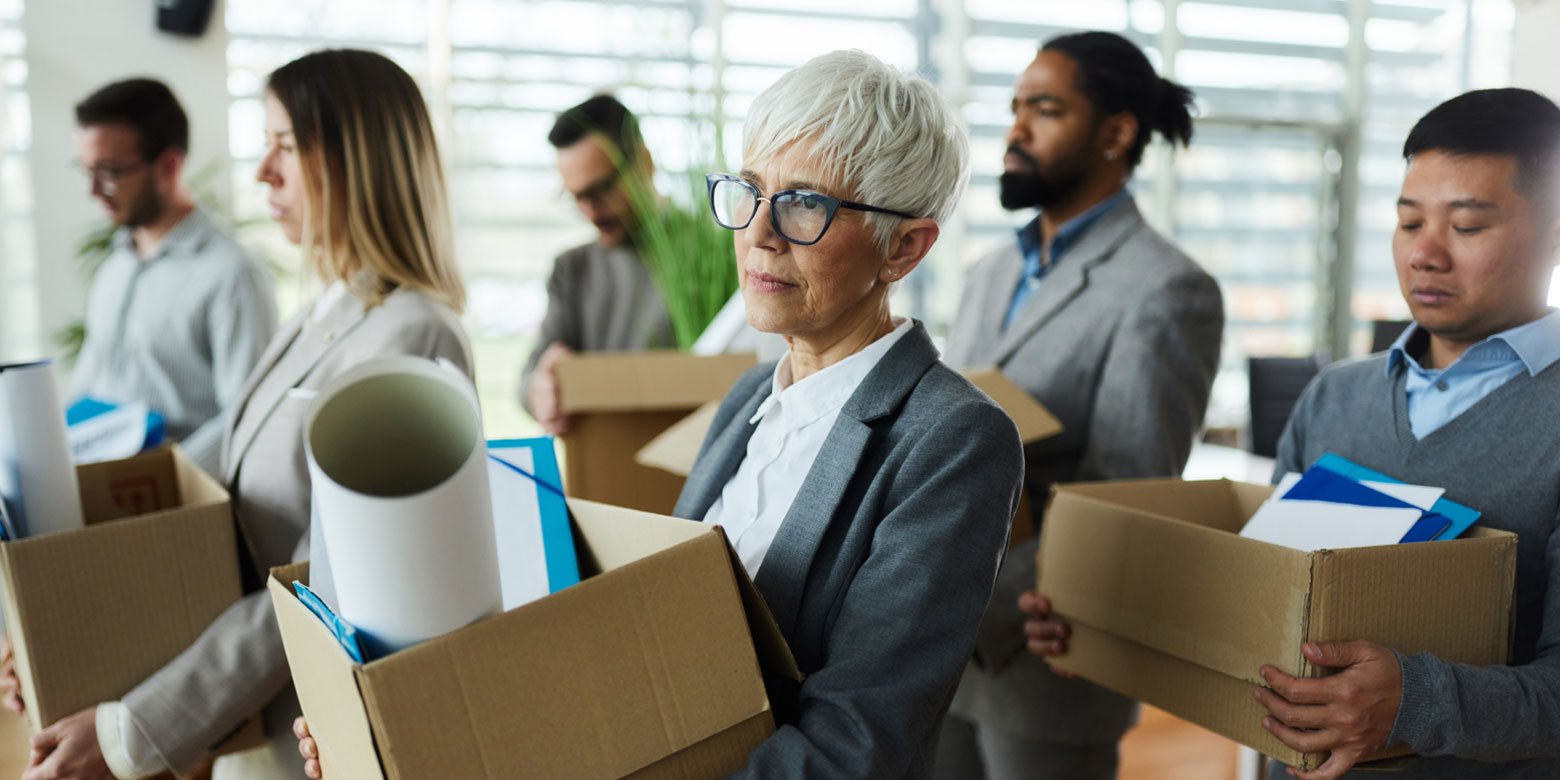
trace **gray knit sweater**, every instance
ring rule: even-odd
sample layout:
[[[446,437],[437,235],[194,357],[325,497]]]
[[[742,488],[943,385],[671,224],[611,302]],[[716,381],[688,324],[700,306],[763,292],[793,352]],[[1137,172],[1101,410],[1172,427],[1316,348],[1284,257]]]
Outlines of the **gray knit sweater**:
[[[1510,666],[1478,667],[1447,662],[1427,654],[1402,657],[1404,699],[1391,738],[1423,755],[1396,777],[1405,780],[1560,778],[1560,532],[1560,362],[1534,377],[1525,372],[1489,394],[1475,406],[1419,441],[1409,431],[1402,366],[1388,375],[1386,355],[1377,355],[1328,368],[1303,394],[1279,446],[1278,472],[1302,471],[1326,452],[1334,452],[1366,467],[1412,483],[1446,487],[1448,498],[1481,510],[1483,524],[1519,534],[1515,639]],[[1384,775],[1352,772],[1348,778],[1380,778]]]

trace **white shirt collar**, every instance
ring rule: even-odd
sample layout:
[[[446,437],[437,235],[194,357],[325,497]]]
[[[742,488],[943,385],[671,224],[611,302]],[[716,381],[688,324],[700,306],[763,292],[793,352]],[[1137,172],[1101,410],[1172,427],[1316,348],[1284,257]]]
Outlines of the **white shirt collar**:
[[[789,350],[778,362],[773,376],[771,394],[760,406],[749,422],[755,425],[778,407],[782,410],[786,429],[793,430],[811,423],[843,407],[859,386],[887,353],[913,327],[913,320],[903,317],[894,330],[840,361],[816,372],[801,380],[793,382]]]

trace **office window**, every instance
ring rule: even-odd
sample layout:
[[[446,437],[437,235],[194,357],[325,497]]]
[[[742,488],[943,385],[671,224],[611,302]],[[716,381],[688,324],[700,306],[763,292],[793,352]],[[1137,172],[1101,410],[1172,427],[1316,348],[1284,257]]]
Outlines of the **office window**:
[[[26,91],[28,71],[24,57],[25,41],[22,25],[23,3],[19,0],[0,0],[0,360],[29,359],[43,354],[46,346],[39,331],[32,223],[32,193],[28,155],[30,143],[30,110]]]
[[[1246,358],[1324,352],[1336,343],[1359,351],[1370,319],[1403,316],[1386,249],[1401,170],[1398,147],[1411,122],[1436,102],[1462,90],[1507,81],[1512,0],[1105,0],[1089,3],[929,2],[918,0],[605,0],[394,0],[374,5],[308,0],[283,17],[258,0],[229,0],[228,13],[235,189],[240,215],[263,215],[264,190],[250,183],[261,143],[260,92],[266,72],[297,54],[326,45],[366,46],[387,53],[419,79],[433,109],[448,162],[460,257],[472,296],[467,316],[489,428],[497,435],[535,430],[517,405],[518,373],[545,307],[545,280],[555,254],[594,235],[562,194],[545,136],[555,112],[600,90],[612,90],[642,117],[663,193],[682,201],[700,170],[739,162],[742,118],[755,95],[787,69],[832,48],[859,47],[932,78],[958,107],[971,135],[974,174],[961,207],[929,259],[897,292],[895,310],[924,319],[939,338],[956,311],[964,264],[1003,241],[1030,215],[1003,212],[995,196],[1013,81],[1043,39],[1076,29],[1114,29],[1140,44],[1158,69],[1197,92],[1200,116],[1192,149],[1173,152],[1156,141],[1131,184],[1146,216],[1216,275],[1225,287],[1229,327],[1209,424],[1237,428],[1246,420]],[[1365,12],[1363,67],[1350,69],[1351,13]],[[1339,213],[1353,202],[1358,224],[1353,236],[1343,236]],[[1350,192],[1343,165],[1350,153],[1358,155],[1358,187]],[[282,285],[295,300],[309,290],[306,282]],[[1354,256],[1352,273],[1340,275],[1346,245]],[[291,250],[279,243],[271,254],[286,258]]]

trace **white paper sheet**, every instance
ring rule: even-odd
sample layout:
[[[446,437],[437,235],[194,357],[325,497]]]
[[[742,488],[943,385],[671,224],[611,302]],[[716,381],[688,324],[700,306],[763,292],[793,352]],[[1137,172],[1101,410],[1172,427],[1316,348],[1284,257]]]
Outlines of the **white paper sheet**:
[[[498,464],[489,462],[489,466],[497,545],[503,594],[503,610],[510,610],[547,595],[550,591],[540,511],[539,490],[535,482]],[[530,473],[535,473],[534,457],[528,448],[490,449],[490,454]]]
[[[1446,492],[1444,488],[1397,483],[1370,481],[1362,481],[1361,484],[1427,511],[1431,510],[1434,505]]]
[[[1264,503],[1241,531],[1241,536],[1306,551],[1325,549],[1340,549],[1397,544],[1422,516],[1421,510],[1409,507],[1401,508],[1364,507],[1338,503],[1300,500],[1278,500]]]
[[[67,427],[67,436],[73,460],[79,464],[92,463],[130,458],[140,453],[147,438],[147,424],[150,408],[146,403],[129,403]]]
[[[486,451],[475,390],[462,374],[415,357],[392,357],[371,361],[342,375],[322,389],[304,427],[314,494],[328,555],[339,615],[363,632],[373,656],[399,650],[469,624],[501,610],[501,590],[490,495]]]
[[[0,496],[4,497],[15,534],[23,537],[83,527],[84,523],[76,474],[68,445],[64,411],[52,362],[0,366]]]

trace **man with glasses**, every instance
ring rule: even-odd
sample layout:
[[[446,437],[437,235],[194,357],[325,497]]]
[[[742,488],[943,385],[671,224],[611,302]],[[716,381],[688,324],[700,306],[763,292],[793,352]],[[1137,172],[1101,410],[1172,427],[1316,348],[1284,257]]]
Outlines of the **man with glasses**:
[[[169,87],[151,79],[133,79],[107,85],[77,105],[77,162],[87,175],[90,191],[116,229],[111,253],[94,277],[87,303],[85,339],[70,386],[72,398],[90,397],[115,404],[142,402],[164,417],[167,431],[202,468],[216,472],[227,407],[234,402],[276,328],[276,309],[270,273],[194,202],[182,176],[188,151],[188,120]]]
[[[654,162],[641,137],[636,118],[623,104],[609,95],[597,95],[559,115],[547,139],[557,151],[557,167],[566,193],[597,230],[596,240],[558,255],[547,285],[548,304],[535,347],[522,374],[521,403],[549,434],[565,433],[569,422],[561,408],[555,368],[561,359],[576,352],[640,350],[675,346],[674,334],[663,298],[634,245],[636,199],[645,204],[659,199],[653,188]]]

